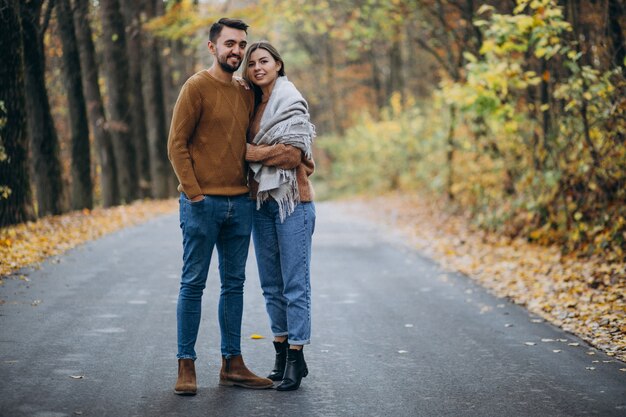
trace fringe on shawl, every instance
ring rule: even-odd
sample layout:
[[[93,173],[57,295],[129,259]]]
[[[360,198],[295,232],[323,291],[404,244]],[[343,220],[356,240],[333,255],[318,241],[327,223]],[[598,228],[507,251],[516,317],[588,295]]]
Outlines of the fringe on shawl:
[[[257,211],[261,206],[270,196],[277,202],[279,209],[279,217],[282,224],[286,217],[293,213],[296,207],[300,202],[300,197],[296,179],[294,177],[290,182],[277,189],[265,191],[261,191],[257,193]],[[290,171],[280,170],[286,173]]]

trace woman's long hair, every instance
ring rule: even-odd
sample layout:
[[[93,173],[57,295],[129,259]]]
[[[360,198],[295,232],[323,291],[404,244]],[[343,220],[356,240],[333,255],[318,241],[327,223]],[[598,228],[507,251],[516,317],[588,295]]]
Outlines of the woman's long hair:
[[[267,41],[258,41],[247,47],[243,63],[242,78],[248,82],[253,90],[255,95],[255,107],[261,102],[262,96],[262,90],[252,82],[248,75],[248,64],[252,53],[258,49],[264,49],[273,57],[276,62],[280,62],[281,66],[280,70],[278,72],[278,76],[285,76],[285,64],[277,49]]]

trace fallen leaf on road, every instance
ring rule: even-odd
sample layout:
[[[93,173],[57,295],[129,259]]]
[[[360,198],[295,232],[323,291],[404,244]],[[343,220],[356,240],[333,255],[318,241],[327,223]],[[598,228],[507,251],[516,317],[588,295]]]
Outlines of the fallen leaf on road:
[[[620,368],[619,370],[623,372],[626,372],[626,368]]]
[[[559,353],[563,350],[557,349],[553,350],[554,353]]]
[[[84,379],[84,375],[70,375],[70,378],[75,379]]]
[[[252,339],[264,339],[265,337],[261,335],[257,334],[253,334],[249,337]]]
[[[588,351],[587,354],[590,355],[595,355],[595,352],[591,351]]]
[[[515,325],[508,323],[504,325],[506,326],[504,327],[508,327],[506,328],[511,327],[512,327]]]
[[[575,347],[579,346],[579,343],[575,342],[573,343],[568,343],[568,346],[572,346]]]
[[[530,346],[534,346],[537,344],[534,342],[525,342],[525,345]]]
[[[409,352],[405,350],[399,350],[398,353],[402,354],[407,353]]]
[[[553,339],[545,338],[540,340],[543,342],[547,342],[546,343],[550,342],[554,342],[555,340]]]

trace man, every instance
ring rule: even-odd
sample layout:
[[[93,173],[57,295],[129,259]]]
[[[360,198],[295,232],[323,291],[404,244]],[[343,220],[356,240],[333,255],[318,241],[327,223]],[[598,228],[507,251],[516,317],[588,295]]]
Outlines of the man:
[[[259,377],[247,369],[241,356],[240,345],[243,304],[243,290],[254,206],[248,195],[245,157],[247,128],[254,107],[252,94],[233,79],[233,73],[240,67],[246,45],[247,24],[239,20],[223,18],[211,26],[208,48],[214,59],[212,66],[188,79],[182,88],[174,110],[168,142],[168,155],[180,183],[180,225],[183,237],[183,267],[177,308],[178,344],[178,377],[174,393],[182,395],[195,395],[197,388],[194,362],[196,358],[195,346],[201,315],[201,301],[206,282],[213,247],[217,246],[221,284],[218,314],[221,333],[222,367],[220,373],[220,385],[260,389],[272,387],[272,380]]]

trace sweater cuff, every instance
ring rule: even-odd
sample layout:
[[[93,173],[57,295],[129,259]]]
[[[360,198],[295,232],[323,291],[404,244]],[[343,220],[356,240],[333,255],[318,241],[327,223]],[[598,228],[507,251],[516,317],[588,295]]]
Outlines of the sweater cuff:
[[[255,162],[257,162],[264,159],[264,155],[262,151],[260,150],[259,150],[258,146],[247,144],[246,147],[246,155],[245,157],[246,161]]]
[[[194,184],[192,185],[188,184],[187,186],[183,185],[183,192],[187,197],[190,200],[197,196],[204,194],[198,184]]]

